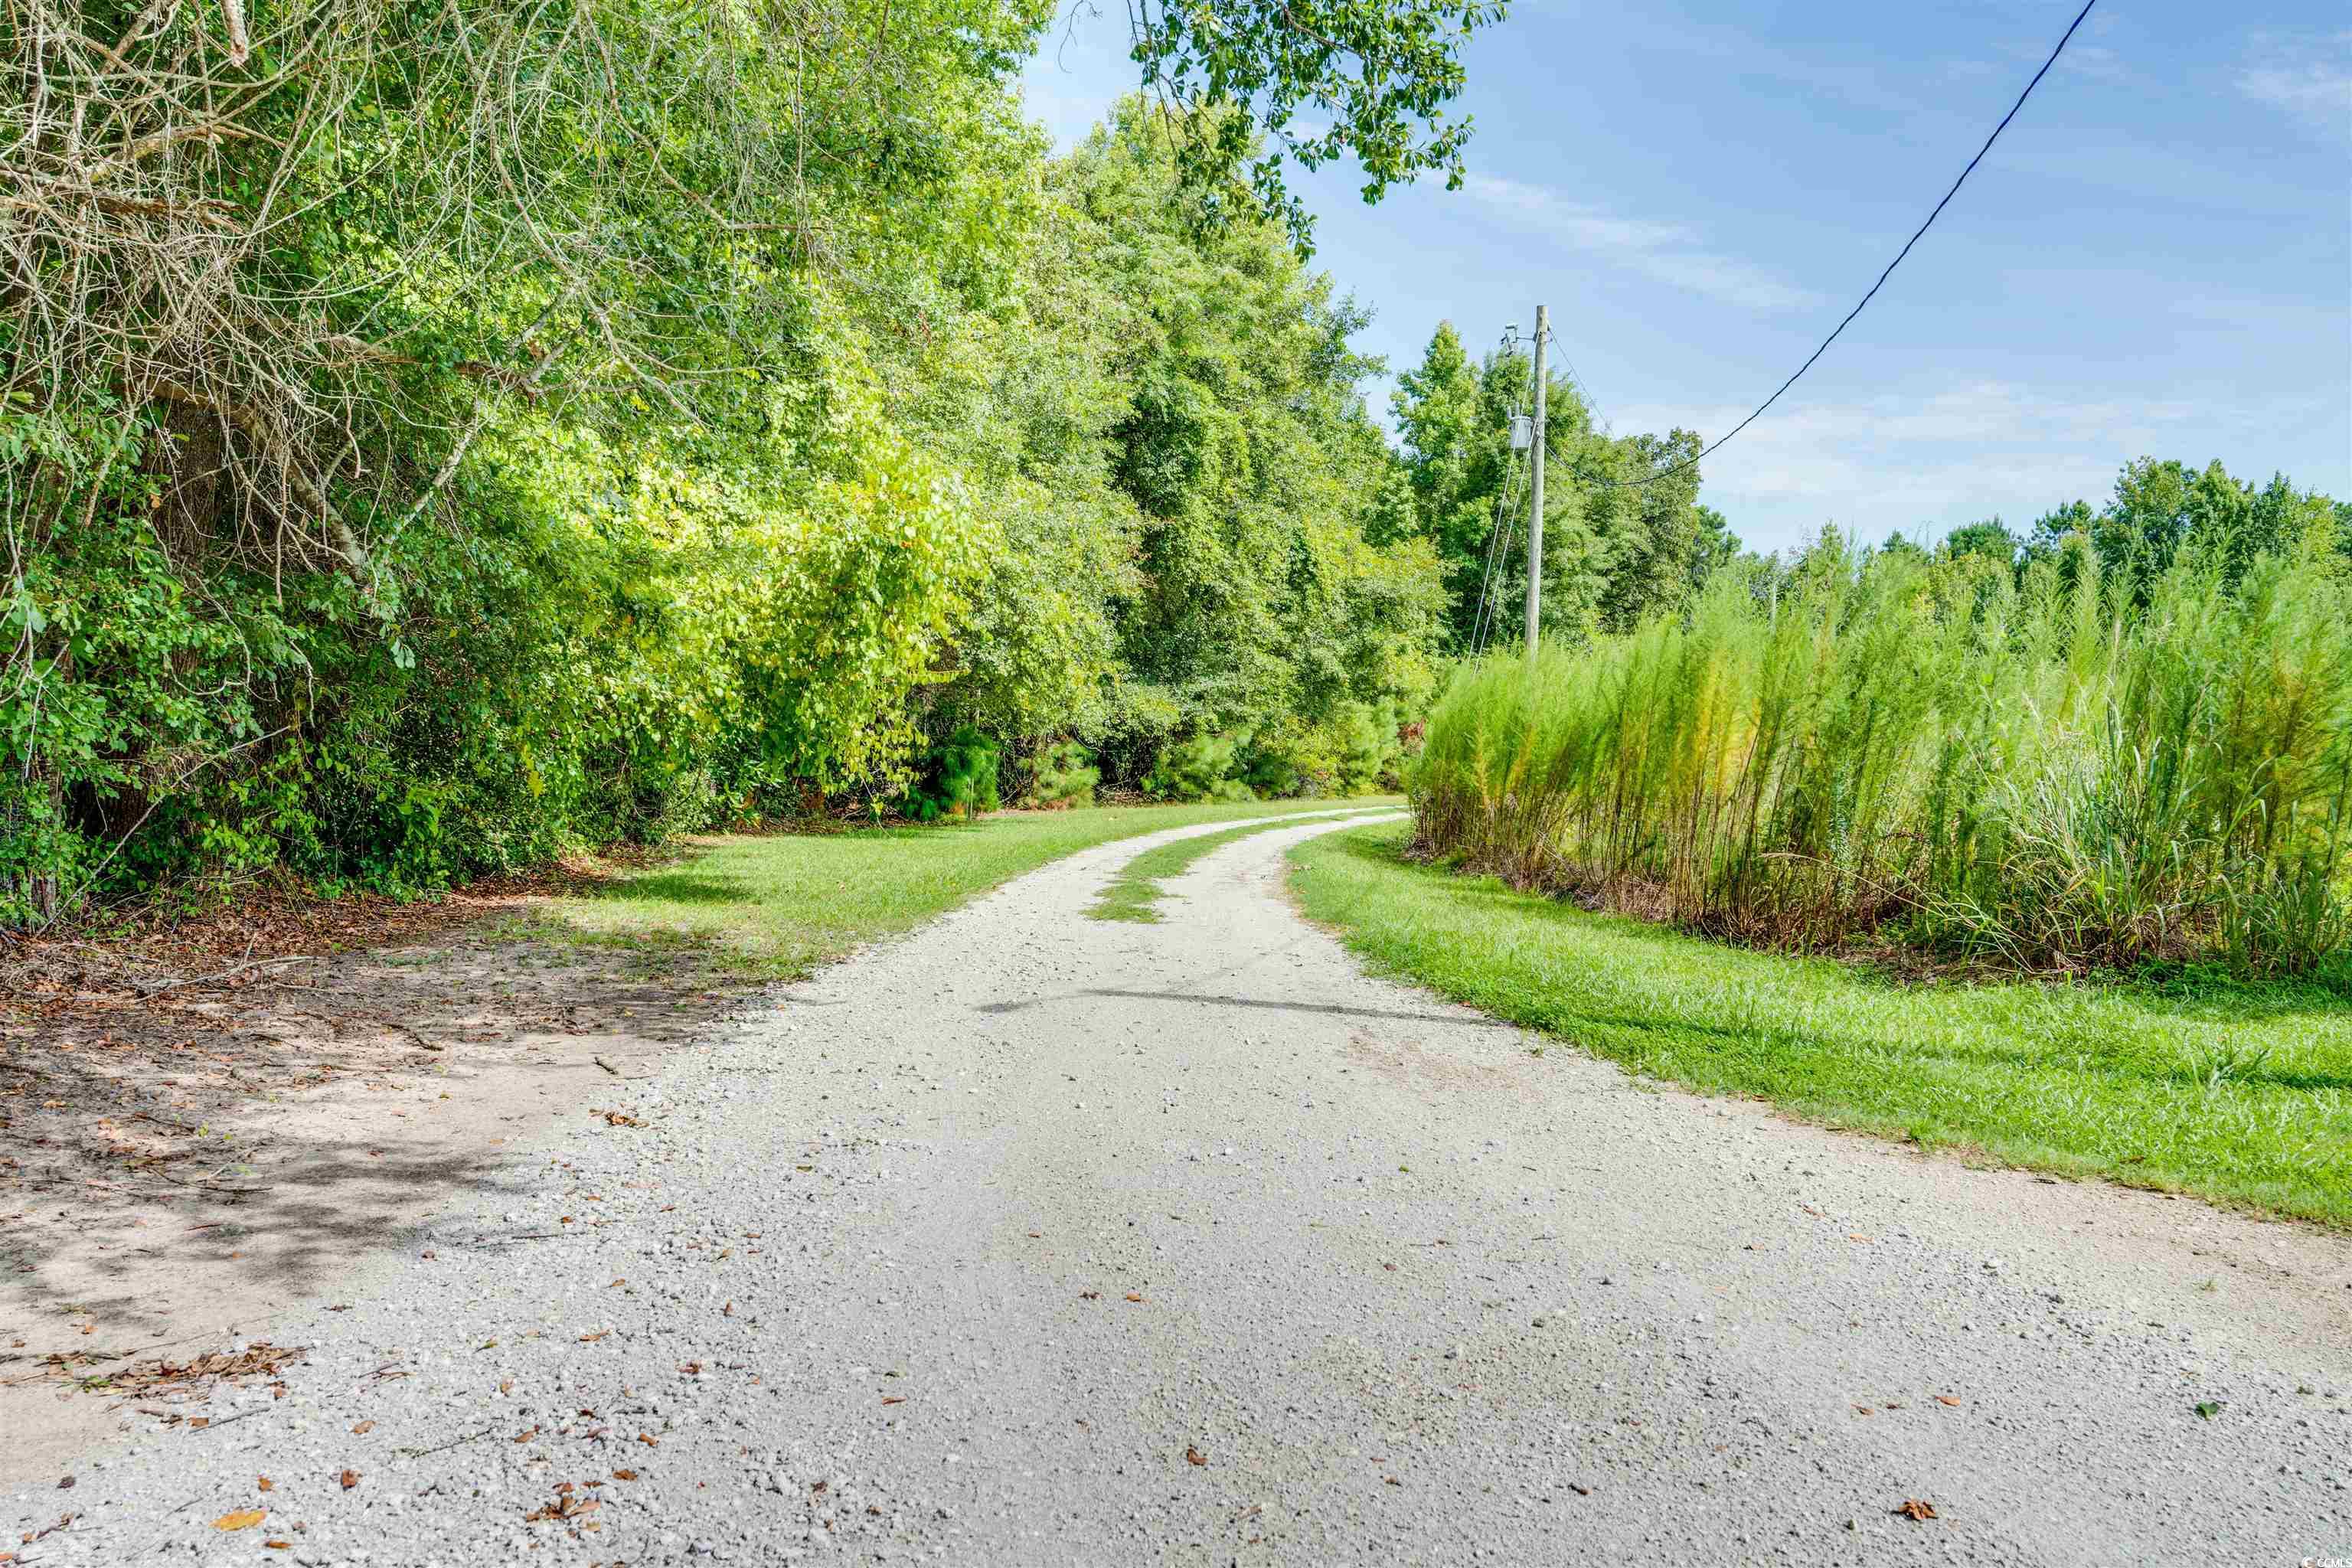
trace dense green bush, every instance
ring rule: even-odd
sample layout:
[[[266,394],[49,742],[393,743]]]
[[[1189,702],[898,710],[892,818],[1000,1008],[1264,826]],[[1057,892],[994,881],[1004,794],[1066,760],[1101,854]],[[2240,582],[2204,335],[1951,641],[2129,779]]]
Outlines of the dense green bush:
[[[1034,760],[1031,783],[1023,801],[1027,805],[1050,808],[1091,805],[1101,777],[1086,748],[1076,741],[1065,741],[1046,745]]]
[[[901,804],[907,815],[921,822],[946,818],[968,820],[999,806],[1000,749],[996,742],[971,726],[962,726],[931,752],[925,775]]]
[[[1153,799],[1176,802],[1241,801],[1255,798],[1255,791],[1239,775],[1247,736],[1240,733],[1217,734],[1202,733],[1169,747],[1141,784],[1143,793]]]
[[[1815,948],[1891,935],[2033,968],[2213,960],[2245,973],[2306,973],[2329,965],[2352,942],[2352,566],[2336,548],[2333,514],[2318,508],[2299,537],[2247,560],[2221,534],[2185,542],[2154,575],[2110,575],[2082,535],[2017,567],[1999,556],[1893,550],[1858,555],[1831,537],[1780,580],[1722,572],[1685,615],[1658,616],[1629,633],[1488,660],[1461,673],[1435,711],[1412,790],[1423,845],[1510,877],[1741,937]]]

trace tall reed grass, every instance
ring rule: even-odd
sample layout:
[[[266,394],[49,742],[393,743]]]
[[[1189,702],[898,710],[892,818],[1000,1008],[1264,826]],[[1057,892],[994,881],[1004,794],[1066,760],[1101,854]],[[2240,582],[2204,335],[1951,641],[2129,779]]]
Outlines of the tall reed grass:
[[[1821,545],[1783,577],[1721,571],[1686,611],[1579,646],[1499,654],[1460,670],[1433,715],[1412,787],[1421,846],[1507,878],[1738,939],[1811,950],[1895,940],[2041,970],[2130,965],[2148,959],[2221,963],[2245,975],[2344,968],[2352,937],[2352,578],[2325,538],[2231,572],[2223,549],[2189,550],[2159,577],[2103,581],[2092,552],[2078,545],[2017,575],[2003,563]]]

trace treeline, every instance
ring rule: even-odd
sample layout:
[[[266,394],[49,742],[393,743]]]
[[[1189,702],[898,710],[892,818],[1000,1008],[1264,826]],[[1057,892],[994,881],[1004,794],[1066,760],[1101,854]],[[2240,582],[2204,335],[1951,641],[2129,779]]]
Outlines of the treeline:
[[[2021,537],[1992,522],[1957,531],[1932,549],[1902,541],[1860,551],[1830,531],[1794,561],[1745,562],[1717,572],[1685,608],[1524,660],[1512,653],[1464,672],[1435,711],[1413,792],[1424,847],[1532,886],[1746,940],[1811,950],[1902,944],[2036,971],[2211,963],[2245,975],[2321,973],[2352,988],[2352,514],[2282,479],[2256,489],[2221,471],[2145,459],[2126,468],[2109,505],[2062,507]]]
[[[0,612],[0,920],[38,920],[165,883],[282,868],[322,886],[425,889],[598,842],[813,809],[937,815],[1011,797],[1068,802],[1111,784],[1162,796],[1361,791],[1397,780],[1401,729],[1433,695],[1447,611],[1433,550],[1414,529],[1382,525],[1394,462],[1361,403],[1357,309],[1300,259],[1298,215],[1234,109],[1170,84],[1056,159],[1010,86],[1050,9],[957,1],[805,6],[394,5],[329,0],[257,9],[82,3],[5,12],[8,226],[0,253],[0,478],[11,563]],[[1377,139],[1376,182],[1458,163],[1461,125],[1438,126],[1460,37],[1495,9],[1415,2],[1334,19],[1387,74],[1318,142],[1324,156]],[[1332,88],[1334,66],[1280,54],[1281,16],[1244,37],[1139,38],[1154,69],[1256,49],[1265,91]],[[1462,26],[1382,51],[1382,32],[1458,14]]]

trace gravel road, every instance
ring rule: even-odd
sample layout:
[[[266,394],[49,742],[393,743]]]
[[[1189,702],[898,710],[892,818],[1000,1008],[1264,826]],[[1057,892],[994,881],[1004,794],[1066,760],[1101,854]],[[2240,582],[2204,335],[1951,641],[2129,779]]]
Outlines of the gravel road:
[[[219,1393],[202,1428],[166,1408],[72,1478],[9,1498],[10,1539],[74,1519],[16,1552],[20,1563],[582,1563],[917,1562],[982,1565],[1694,1563],[2272,1563],[2352,1555],[2352,1243],[2187,1202],[1986,1171],[1656,1087],[1362,971],[1285,901],[1281,856],[1314,822],[1240,839],[1177,880],[1160,925],[1094,923],[1076,913],[1121,861],[1184,830],[1086,851],[763,1002],[643,1078],[605,1079],[560,1136],[542,1137],[434,1220],[395,1265],[368,1266],[267,1337],[309,1350],[282,1383]]]

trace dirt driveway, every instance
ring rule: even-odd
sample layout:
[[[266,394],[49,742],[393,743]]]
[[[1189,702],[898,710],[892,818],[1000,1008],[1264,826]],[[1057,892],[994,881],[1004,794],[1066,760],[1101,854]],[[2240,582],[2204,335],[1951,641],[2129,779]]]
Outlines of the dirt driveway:
[[[1180,879],[1164,924],[1101,924],[1076,917],[1144,837],[1078,854],[792,988],[745,1000],[626,1084],[573,1054],[506,1063],[551,1116],[457,1177],[410,1247],[270,1320],[268,1360],[203,1405],[142,1391],[118,1407],[134,1429],[7,1504],[28,1561],[505,1562],[889,1561],[980,1564],[1682,1562],[2285,1563],[2352,1554],[2352,1250],[2338,1237],[2149,1195],[1984,1170],[1654,1086],[1363,972],[1286,901],[1280,856],[1315,823],[1235,841]],[[418,1063],[389,1106],[429,1125],[439,1091]]]

